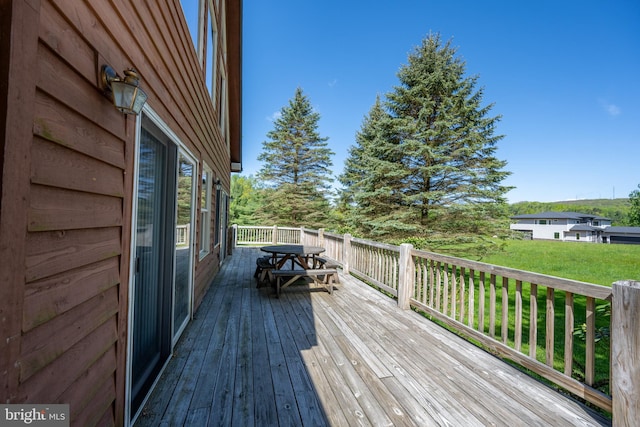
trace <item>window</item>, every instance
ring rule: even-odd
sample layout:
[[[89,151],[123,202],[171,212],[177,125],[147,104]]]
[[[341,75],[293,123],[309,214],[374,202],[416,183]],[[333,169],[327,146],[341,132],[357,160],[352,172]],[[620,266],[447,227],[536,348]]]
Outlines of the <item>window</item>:
[[[580,240],[580,233],[576,233],[576,240]]]
[[[215,100],[216,88],[217,58],[218,52],[217,53],[218,33],[215,12],[211,1],[209,1],[209,8],[207,16],[207,27],[206,50],[206,61],[204,65],[206,68],[206,84],[212,99]]]
[[[200,192],[200,237],[199,235],[200,250],[199,254],[201,259],[205,257],[210,252],[211,240],[211,212],[212,180],[213,174],[211,169],[205,164],[203,164],[202,181],[202,186]]]
[[[203,21],[201,18],[203,11],[204,2],[201,0],[182,0],[180,2],[189,30],[193,44],[199,60],[202,64],[202,58],[203,56],[202,51],[203,45],[201,39],[202,31],[204,30],[203,25]]]
[[[560,234],[559,232],[555,232],[554,235],[554,239],[558,239],[560,238]]]
[[[224,88],[224,78],[219,76],[219,63],[220,56],[226,61],[226,52],[224,34],[226,28],[224,18],[224,3],[220,4],[219,0],[180,0],[182,9],[199,62],[202,68],[206,86],[214,107],[219,109],[219,118],[222,124],[223,117],[226,113],[225,108],[221,108],[227,101],[220,97],[227,97]],[[223,71],[223,66],[220,67]]]
[[[542,220],[538,220],[538,224],[541,225],[547,225],[547,220],[541,219]]]
[[[223,137],[227,142],[226,132],[227,128],[226,124],[227,116],[227,92],[226,79],[221,76],[220,91],[220,95],[219,99],[220,103],[218,109],[219,107],[219,127],[221,131]]]

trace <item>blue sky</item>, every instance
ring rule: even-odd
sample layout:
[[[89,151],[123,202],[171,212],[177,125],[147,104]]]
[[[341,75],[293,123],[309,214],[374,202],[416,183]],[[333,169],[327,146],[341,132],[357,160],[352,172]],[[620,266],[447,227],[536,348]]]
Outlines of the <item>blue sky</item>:
[[[334,152],[333,167],[335,177],[341,173],[350,147],[355,143],[355,135],[379,93],[382,97],[398,84],[396,73],[416,46],[430,33],[440,33],[443,40],[451,40],[469,75],[479,75],[478,88],[484,88],[484,104],[494,103],[491,115],[502,115],[496,133],[506,136],[498,144],[497,157],[509,163],[505,169],[513,173],[503,184],[516,187],[507,194],[509,202],[625,197],[640,184],[640,2],[636,0],[484,1],[441,1],[397,0],[389,2],[355,0],[293,1],[244,0],[243,47],[243,175],[256,174],[262,164],[256,160],[275,117],[300,87],[321,117],[318,130]]]

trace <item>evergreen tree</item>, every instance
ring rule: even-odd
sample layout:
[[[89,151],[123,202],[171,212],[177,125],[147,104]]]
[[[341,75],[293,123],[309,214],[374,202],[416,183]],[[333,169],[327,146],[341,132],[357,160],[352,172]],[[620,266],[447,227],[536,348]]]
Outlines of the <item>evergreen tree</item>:
[[[313,110],[309,101],[299,87],[288,106],[282,108],[281,115],[274,123],[274,129],[267,134],[268,141],[263,142],[263,150],[257,159],[265,162],[257,176],[267,184],[264,193],[264,203],[261,214],[263,220],[277,225],[292,226],[325,227],[330,208],[329,200],[330,186],[332,181],[330,169],[332,165],[331,157],[334,153],[326,146],[328,138],[320,136],[317,130],[320,115]]]
[[[637,189],[631,192],[629,196],[630,207],[628,216],[630,217],[628,222],[630,226],[640,226],[640,183]]]
[[[500,184],[510,173],[502,170],[507,163],[495,158],[496,144],[502,137],[493,134],[499,117],[487,117],[492,106],[481,106],[483,90],[475,90],[478,77],[465,77],[465,63],[455,56],[456,52],[448,42],[443,44],[439,35],[429,35],[409,57],[408,64],[401,67],[398,76],[400,83],[386,98],[384,116],[380,106],[375,106],[357,137],[358,147],[353,150],[347,165],[357,164],[365,170],[359,173],[367,176],[359,181],[362,192],[353,200],[361,214],[365,216],[373,234],[379,233],[388,240],[407,240],[427,242],[422,245],[434,250],[453,243],[477,244],[482,249],[484,236],[498,234],[508,229],[505,220],[506,201],[504,197],[509,188]],[[379,201],[387,207],[383,210],[370,208]],[[348,181],[351,173],[348,166],[344,177]],[[367,179],[371,179],[370,186],[366,185]],[[371,153],[371,158],[366,157],[365,153]]]
[[[401,157],[395,145],[387,143],[395,138],[389,131],[390,116],[386,113],[378,96],[374,105],[364,120],[361,129],[356,135],[356,145],[350,148],[343,173],[339,179],[343,187],[341,194],[342,201],[350,207],[348,216],[350,229],[356,234],[373,238],[384,237],[394,233],[398,230],[415,230],[416,226],[403,223],[396,210],[389,208],[400,203],[403,172],[397,165]]]

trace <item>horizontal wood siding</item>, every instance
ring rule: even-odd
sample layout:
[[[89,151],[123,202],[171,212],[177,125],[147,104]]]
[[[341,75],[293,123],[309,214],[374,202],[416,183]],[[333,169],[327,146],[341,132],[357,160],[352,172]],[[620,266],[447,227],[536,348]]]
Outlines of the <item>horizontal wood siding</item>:
[[[40,280],[29,283],[25,291],[25,308],[23,314],[23,329],[27,331],[63,313],[97,295],[119,284],[119,266],[117,258],[112,257],[103,261],[71,270]]]
[[[119,114],[104,98],[97,86],[97,50],[85,37],[91,32],[87,26],[94,18],[85,22],[82,28],[70,27],[68,17],[70,2],[53,3],[44,0],[41,5],[36,73],[35,100],[32,121],[33,137],[30,150],[29,179],[30,184],[25,243],[25,278],[19,380],[19,394],[25,402],[70,403],[73,425],[122,424],[123,416],[116,389],[123,390],[124,355],[117,355],[124,348],[126,333],[120,333],[127,310],[124,288],[127,284],[125,270],[128,259],[128,239],[125,234],[128,210],[126,177],[135,134],[134,121]],[[74,13],[83,10],[81,2],[73,2]]]
[[[119,73],[130,66],[139,72],[149,105],[197,158],[200,172],[205,161],[229,191],[230,154],[228,146],[219,129],[217,103],[212,102],[178,0],[159,2],[43,0],[39,1],[11,1],[1,6],[3,31],[0,78],[20,84],[20,92],[0,91],[7,100],[6,117],[15,121],[2,132],[2,184],[1,251],[4,259],[16,268],[0,267],[3,285],[1,313],[11,313],[2,324],[3,342],[0,370],[8,372],[3,381],[2,401],[71,404],[72,425],[124,424],[129,270],[136,118],[119,113],[101,91],[98,71],[106,63]],[[198,306],[219,268],[218,248],[202,260],[196,259],[194,303]],[[218,70],[225,69],[222,45],[218,47]],[[23,54],[11,56],[3,52],[8,47]],[[239,93],[239,78],[226,77],[238,82],[233,93]],[[217,225],[212,214],[212,238]]]
[[[35,99],[35,73],[24,70],[35,70],[37,54],[39,10],[22,1],[1,1],[0,6],[0,118],[1,151],[0,158],[2,176],[0,180],[0,260],[0,328],[2,334],[0,341],[0,397],[3,402],[17,402],[25,400],[25,396],[19,394],[19,366],[21,327],[25,273],[25,240],[26,220],[29,201],[29,182],[30,142],[32,131],[32,116]]]

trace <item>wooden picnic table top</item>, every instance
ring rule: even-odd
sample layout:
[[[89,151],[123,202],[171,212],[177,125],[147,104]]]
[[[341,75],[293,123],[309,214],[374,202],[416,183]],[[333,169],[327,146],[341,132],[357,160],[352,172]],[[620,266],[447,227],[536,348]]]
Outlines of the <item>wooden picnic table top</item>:
[[[261,247],[261,251],[277,254],[304,255],[316,255],[321,253],[325,251],[325,248],[317,246],[302,245],[288,244],[283,245],[272,245]]]

